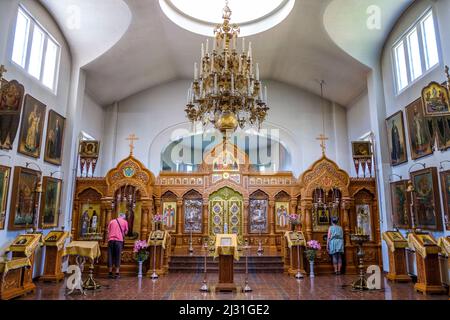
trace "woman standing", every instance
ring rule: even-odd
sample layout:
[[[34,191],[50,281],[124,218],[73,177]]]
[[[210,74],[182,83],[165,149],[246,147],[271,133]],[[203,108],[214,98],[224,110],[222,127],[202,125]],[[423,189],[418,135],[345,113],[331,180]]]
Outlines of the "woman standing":
[[[344,235],[342,227],[337,225],[339,221],[337,217],[332,217],[332,227],[331,225],[328,231],[327,244],[327,249],[332,258],[334,269],[335,275],[340,275],[342,266],[342,255],[344,252]]]

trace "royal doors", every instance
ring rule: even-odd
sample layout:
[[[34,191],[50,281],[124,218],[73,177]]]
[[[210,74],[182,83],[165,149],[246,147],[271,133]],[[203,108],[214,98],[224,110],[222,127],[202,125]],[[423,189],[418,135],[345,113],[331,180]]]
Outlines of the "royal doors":
[[[209,199],[210,216],[209,223],[209,233],[210,237],[215,237],[216,234],[237,234],[238,238],[242,238],[243,234],[243,198],[241,194],[229,188],[225,187],[212,194]]]

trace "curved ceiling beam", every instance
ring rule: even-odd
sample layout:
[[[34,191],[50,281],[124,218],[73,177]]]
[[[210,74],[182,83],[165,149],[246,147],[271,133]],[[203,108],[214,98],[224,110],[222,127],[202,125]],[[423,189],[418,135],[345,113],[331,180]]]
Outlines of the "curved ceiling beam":
[[[132,15],[128,5],[122,0],[40,0],[42,4],[52,15],[60,27],[70,46],[74,62],[81,67],[101,56],[116,44],[126,32],[131,23]]]
[[[360,62],[370,67],[372,67],[377,64],[383,47],[386,40],[394,25],[401,15],[415,0],[332,0],[325,10],[323,18],[324,26],[330,37],[338,46]]]

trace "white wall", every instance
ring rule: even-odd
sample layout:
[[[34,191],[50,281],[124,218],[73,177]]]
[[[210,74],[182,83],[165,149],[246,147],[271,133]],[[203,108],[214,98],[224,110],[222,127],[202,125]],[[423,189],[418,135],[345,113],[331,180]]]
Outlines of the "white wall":
[[[81,118],[81,125],[80,123],[81,130],[95,139],[100,141],[100,142],[104,141],[105,119],[105,112],[104,108],[97,103],[87,92],[86,92],[83,101],[83,106]],[[95,171],[95,176],[101,176],[102,172],[102,154],[100,154],[97,167]],[[78,172],[80,169],[78,167]]]
[[[54,21],[48,13],[37,1],[29,0],[20,1],[26,8],[58,42],[61,46],[61,62],[59,72],[58,90],[56,95],[49,91],[20,68],[13,64],[10,59],[12,50],[15,24],[19,0],[10,0],[8,1],[0,1],[0,41],[0,64],[4,64],[8,72],[3,76],[8,80],[16,80],[23,84],[25,88],[25,94],[29,94],[37,99],[47,105],[47,115],[50,108],[67,118],[67,109],[70,87],[70,81],[72,69],[72,63],[69,48],[63,35]],[[70,144],[67,144],[68,140],[66,134],[65,145],[65,149],[62,167],[54,166],[43,161],[44,146],[41,148],[41,157],[38,159],[30,158],[17,153],[18,139],[19,135],[17,134],[12,151],[0,151],[0,154],[10,156],[10,160],[6,157],[0,157],[0,164],[12,167],[17,166],[25,166],[26,162],[31,162],[37,164],[42,170],[43,175],[49,176],[52,171],[64,170],[64,166],[69,160],[66,156],[66,148],[70,148]],[[5,230],[0,230],[0,255],[16,236],[23,232],[11,232],[7,231],[7,227],[9,216],[10,204],[11,202],[9,198],[8,204]],[[64,183],[63,187],[62,202],[62,208],[66,207],[68,195],[72,192],[69,184]],[[67,212],[63,209],[60,220],[60,226],[64,225],[65,217]],[[42,145],[44,144],[45,135],[47,124],[47,118],[44,127],[44,133]],[[11,179],[9,196],[11,196],[12,188],[12,176]],[[36,166],[31,166],[32,169],[36,169]],[[38,261],[40,261],[40,255],[38,255]],[[68,118],[66,122],[71,122]],[[67,176],[66,172],[63,179]]]
[[[153,173],[158,174],[160,170],[160,153],[170,141],[170,136],[190,130],[190,126],[186,121],[184,110],[186,101],[186,91],[190,84],[187,80],[178,80],[154,87],[132,96],[118,103],[116,117],[108,114],[108,122],[105,129],[112,133],[104,135],[105,139],[104,145],[109,146],[104,148],[104,169],[112,167],[105,164],[117,163],[129,154],[128,142],[124,139],[131,133],[135,133],[140,139],[136,144],[135,156],[148,166]],[[265,128],[279,128],[281,133],[280,138],[292,155],[293,171],[296,177],[305,170],[315,161],[321,157],[321,149],[316,139],[322,131],[322,120],[321,101],[320,97],[297,88],[274,81],[267,81],[270,111]],[[348,170],[350,161],[347,146],[347,129],[345,121],[346,113],[344,107],[325,101],[326,133],[330,138],[328,142],[327,155],[334,160],[346,170]],[[116,134],[111,132],[112,128],[117,128]],[[112,111],[113,106],[108,108],[108,113]],[[108,140],[114,138],[114,143]]]
[[[429,84],[432,81],[442,82],[446,81],[444,70],[444,66],[450,64],[450,22],[450,1],[446,0],[439,0],[435,1],[427,0],[418,1],[406,11],[391,33],[386,43],[382,54],[381,61],[385,99],[386,113],[386,118],[400,110],[405,111],[405,107],[420,97],[422,88]],[[440,52],[441,54],[440,65],[418,80],[410,87],[398,95],[396,93],[394,75],[392,65],[392,61],[391,48],[398,39],[429,7],[433,7],[439,30],[438,38],[441,45]],[[430,156],[415,161],[411,160],[411,152],[409,144],[407,142],[407,149],[409,161],[406,163],[392,168],[391,173],[400,175],[405,179],[409,179],[409,170],[414,163],[425,163],[427,167],[435,167],[439,168],[441,161],[450,160],[450,151],[442,152],[436,151]],[[406,122],[406,115],[404,111],[404,115],[406,140],[409,141],[409,134]],[[444,233],[436,232],[433,234],[437,237],[450,233],[447,229]],[[412,171],[422,169],[419,165],[412,169]],[[388,189],[385,197],[389,197]]]
[[[367,89],[354,101],[349,105],[346,114],[346,121],[348,128],[348,151],[350,155],[352,152],[352,147],[350,142],[360,140],[360,138],[370,132],[371,132],[371,120],[369,106],[369,99]],[[356,171],[352,163],[350,165],[350,170],[351,176],[356,176]]]

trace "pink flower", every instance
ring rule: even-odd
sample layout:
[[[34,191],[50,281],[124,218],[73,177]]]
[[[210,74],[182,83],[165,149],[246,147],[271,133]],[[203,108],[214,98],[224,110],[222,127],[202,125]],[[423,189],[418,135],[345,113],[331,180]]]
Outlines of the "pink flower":
[[[135,242],[133,250],[134,253],[137,253],[143,250],[146,250],[148,246],[146,241],[144,240],[139,240]]]
[[[162,215],[158,214],[153,217],[153,222],[161,222],[162,220]]]
[[[315,240],[311,240],[307,242],[307,248],[313,250],[317,250],[317,251],[321,250],[321,246],[319,242]]]

